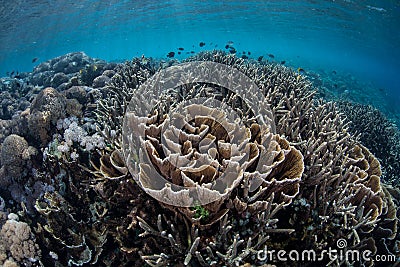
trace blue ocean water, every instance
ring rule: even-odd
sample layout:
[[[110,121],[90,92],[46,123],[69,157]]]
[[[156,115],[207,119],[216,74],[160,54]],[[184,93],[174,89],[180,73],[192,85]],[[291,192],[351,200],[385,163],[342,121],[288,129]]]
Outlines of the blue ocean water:
[[[251,57],[273,54],[276,61],[285,61],[286,65],[311,71],[328,73],[335,72],[352,81],[357,80],[358,88],[357,93],[395,119],[400,116],[400,17],[400,2],[396,0],[380,1],[376,0],[286,1],[228,1],[191,1],[175,0],[169,1],[147,0],[140,1],[120,0],[97,1],[93,0],[70,1],[52,0],[16,0],[12,1],[0,0],[0,77],[11,71],[30,71],[42,61],[74,51],[83,51],[90,56],[109,60],[126,60],[136,56],[163,57],[180,47],[185,49],[181,55],[176,54],[177,59],[187,57],[186,52],[216,49],[224,49],[226,42],[232,42],[239,53],[251,51]],[[351,82],[347,92],[352,93]],[[198,46],[200,42],[206,43],[203,47]],[[39,59],[32,63],[33,58]]]

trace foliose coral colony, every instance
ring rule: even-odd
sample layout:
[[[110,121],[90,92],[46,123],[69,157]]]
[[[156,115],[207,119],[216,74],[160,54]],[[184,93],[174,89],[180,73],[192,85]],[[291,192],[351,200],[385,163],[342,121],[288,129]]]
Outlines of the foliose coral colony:
[[[398,174],[400,171],[400,135],[395,124],[387,119],[380,111],[370,106],[347,101],[341,101],[337,103],[339,109],[345,116],[349,122],[349,131],[355,135],[358,135],[361,143],[369,147],[372,153],[378,158],[382,165],[382,171],[383,173],[381,179],[388,183],[397,183]]]
[[[399,176],[392,168],[397,168],[392,159],[398,157],[398,143],[393,137],[386,153],[376,142],[380,140],[374,133],[388,134],[386,130],[379,131],[377,121],[372,131],[369,124],[359,126],[347,104],[337,104],[316,99],[313,85],[303,76],[282,65],[246,60],[216,51],[201,53],[188,59],[183,63],[199,66],[212,63],[241,73],[255,84],[258,91],[249,88],[242,94],[229,87],[210,82],[194,81],[158,91],[153,103],[142,87],[168,67],[183,68],[178,62],[139,58],[119,65],[91,59],[82,53],[72,53],[41,64],[31,74],[23,74],[19,80],[3,80],[1,85],[9,91],[24,95],[19,100],[6,95],[11,107],[6,109],[0,122],[1,158],[0,181],[0,263],[4,266],[148,266],[266,266],[270,263],[285,264],[259,255],[261,250],[313,250],[319,255],[330,248],[372,252],[371,260],[353,261],[345,257],[323,258],[319,264],[366,266],[380,265],[372,260],[374,255],[393,255],[400,260],[400,236],[399,231],[400,201]],[[220,77],[229,76],[218,67],[215,72]],[[168,183],[160,185],[154,177],[159,177]],[[166,85],[171,77],[156,80]],[[347,246],[338,247],[338,240],[345,241]],[[302,265],[311,266],[316,262],[304,261]],[[139,113],[144,106],[150,112]],[[251,105],[259,107],[256,113]],[[361,131],[368,133],[359,137]]]

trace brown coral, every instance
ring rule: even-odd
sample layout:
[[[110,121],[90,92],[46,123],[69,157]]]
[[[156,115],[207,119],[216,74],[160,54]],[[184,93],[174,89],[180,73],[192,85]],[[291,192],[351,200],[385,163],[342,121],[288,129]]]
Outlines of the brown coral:
[[[36,97],[32,103],[30,110],[30,114],[28,117],[28,125],[31,136],[36,140],[43,146],[47,145],[47,144],[50,139],[51,135],[50,133],[51,129],[51,125],[55,125],[58,119],[65,117],[66,100],[65,97],[53,88],[47,87],[40,92]]]
[[[394,123],[387,118],[385,116],[381,111],[369,105],[364,105],[356,103],[344,101],[337,102],[340,111],[341,111],[345,116],[349,124],[349,130],[353,135],[358,135],[361,143],[367,146],[374,155],[378,158],[381,163],[383,172],[382,179],[386,182],[396,184],[398,179],[398,174],[400,171],[400,132]]]
[[[138,183],[156,199],[169,205],[184,207],[192,207],[198,205],[204,205],[207,210],[217,217],[210,219],[213,223],[225,213],[219,209],[225,199],[229,197],[232,190],[240,185],[245,188],[241,202],[241,213],[248,208],[254,212],[256,204],[250,204],[257,198],[268,199],[273,194],[272,200],[274,204],[289,204],[291,200],[299,191],[299,185],[304,167],[301,153],[290,145],[286,140],[268,132],[257,124],[253,124],[248,128],[229,122],[228,115],[221,110],[193,104],[186,107],[186,117],[178,114],[180,121],[173,123],[184,126],[180,129],[171,124],[171,120],[168,115],[162,116],[157,114],[146,118],[133,117],[128,126],[143,128],[147,139],[144,143],[148,159],[142,159],[138,176]],[[193,222],[195,211],[190,212],[187,208],[182,210]],[[154,178],[161,175],[170,184],[165,183],[164,187],[160,186],[163,181]],[[260,209],[265,208],[265,204],[258,207]],[[140,121],[139,125],[133,124]],[[165,140],[162,144],[159,140]],[[130,151],[136,151],[135,147]]]
[[[0,242],[16,261],[21,262],[25,259],[32,261],[37,261],[40,257],[40,251],[38,246],[35,242],[32,231],[28,224],[24,222],[20,222],[13,219],[9,219],[2,227],[0,233]]]
[[[100,131],[108,142],[108,147],[90,159],[96,168],[88,173],[90,185],[104,201],[91,206],[92,212],[101,222],[120,249],[114,253],[98,250],[99,263],[140,264],[138,258],[152,266],[214,266],[263,265],[256,253],[265,246],[272,249],[313,249],[318,252],[330,247],[335,249],[337,239],[346,238],[349,249],[370,250],[374,255],[383,252],[398,255],[398,200],[396,190],[385,187],[380,180],[381,172],[378,160],[348,132],[347,126],[335,105],[314,99],[314,91],[304,77],[282,66],[271,64],[249,63],[230,55],[216,52],[199,54],[187,61],[202,61],[193,69],[178,65],[173,69],[184,75],[177,85],[172,83],[177,76],[169,75],[146,81],[155,70],[154,64],[141,59],[125,64],[112,78],[108,97],[100,102],[97,112]],[[57,218],[58,206],[64,209],[62,218],[66,218],[65,211],[72,208],[52,201],[54,212],[47,213],[48,208],[45,200],[39,210],[51,223],[46,229],[66,229],[79,234],[79,241],[93,231],[88,227],[72,228]],[[234,71],[241,71],[258,86],[244,86],[231,78]],[[228,73],[203,61],[217,62],[233,68]],[[57,248],[62,249],[58,239],[69,239],[60,232],[46,238],[57,240]],[[193,80],[200,73],[215,81]],[[63,260],[76,257],[72,250]],[[197,72],[206,65],[207,72]],[[81,198],[89,198],[82,190]],[[230,85],[224,84],[219,80],[230,81]],[[244,94],[234,88],[246,89]],[[208,201],[198,201],[200,196]],[[330,264],[346,264],[338,261]],[[263,107],[258,111],[254,107]]]
[[[169,205],[181,207],[191,207],[202,205],[219,219],[224,213],[220,208],[233,189],[238,187],[244,177],[248,188],[243,197],[247,200],[256,198],[261,195],[266,198],[274,194],[274,204],[289,204],[291,200],[299,191],[299,184],[303,169],[302,157],[299,151],[291,147],[288,142],[271,133],[275,128],[267,105],[260,90],[240,72],[236,73],[222,64],[203,62],[176,66],[151,79],[136,91],[129,106],[124,120],[123,151],[130,172],[142,188],[156,199]],[[185,208],[183,213],[193,221],[194,211],[190,212]],[[259,97],[256,102],[258,106],[249,100],[250,96]],[[151,111],[151,105],[157,108],[152,114],[146,113],[146,109]],[[178,87],[170,90],[168,86],[174,86],[174,81],[178,81]],[[254,198],[251,193],[261,187],[263,192],[256,192]],[[193,83],[190,79],[198,76],[199,82]],[[152,100],[152,89],[159,100]],[[160,88],[157,82],[164,85],[167,89]],[[236,89],[230,91],[225,85]],[[146,103],[141,100],[150,97]],[[222,85],[213,85],[219,81]],[[180,84],[183,79],[187,84]]]
[[[276,222],[271,217],[284,206],[289,204],[299,191],[299,186],[304,168],[302,154],[283,138],[273,133],[275,127],[260,90],[251,84],[245,94],[240,91],[231,91],[223,86],[217,86],[211,83],[190,83],[171,90],[157,91],[159,103],[145,102],[158,107],[151,113],[143,113],[140,106],[148,93],[144,90],[136,92],[126,114],[124,124],[124,156],[130,172],[143,189],[159,201],[167,204],[167,209],[183,214],[186,219],[180,216],[175,222],[188,220],[199,229],[181,229],[189,234],[194,243],[185,244],[178,242],[181,238],[163,229],[161,219],[157,221],[158,232],[145,221],[138,217],[140,227],[146,232],[142,235],[161,235],[168,239],[172,248],[181,253],[186,253],[185,265],[195,256],[203,265],[216,259],[210,253],[197,251],[200,238],[195,232],[209,228],[220,220],[220,237],[209,239],[213,245],[206,248],[226,251],[233,247],[237,252],[225,256],[227,262],[241,262],[240,257],[246,257],[251,253],[251,242],[239,253],[237,245],[244,243],[237,234],[224,232],[229,223],[228,214],[235,213],[245,217],[253,217],[254,222],[247,225],[249,232],[254,231],[259,233],[259,242],[255,242],[252,246],[259,247],[267,240],[268,231],[286,233],[290,233],[291,229],[276,229]],[[232,82],[232,76],[226,77],[225,68],[204,63],[195,67],[195,72],[203,67],[212,73],[209,69],[216,68],[216,72]],[[263,107],[260,112],[252,110],[248,100],[250,96],[257,96],[258,108]],[[142,256],[146,262],[154,264],[166,261],[162,257]],[[202,205],[203,215],[199,215],[198,205]],[[177,71],[188,70],[185,65]],[[195,98],[203,100],[195,102]]]
[[[174,124],[165,131],[161,132],[162,128],[168,127],[172,119],[166,116],[156,114],[147,119],[136,117],[131,119],[140,123],[136,126],[145,128],[146,140],[144,144],[147,153],[142,153],[141,166],[138,181],[145,190],[160,192],[155,195],[159,201],[167,200],[167,203],[177,206],[187,207],[196,205],[196,201],[201,205],[205,205],[225,196],[240,182],[243,173],[241,169],[255,160],[255,157],[245,160],[246,152],[250,150],[250,133],[249,129],[236,129],[233,123],[223,125],[212,116],[225,120],[225,115],[216,110],[212,111],[211,109],[197,105],[191,105],[186,108],[191,121],[187,121],[183,116],[178,124],[183,124],[183,129],[176,128]],[[157,181],[155,178],[158,173],[170,183],[160,188],[163,180]],[[236,138],[236,147],[229,142],[232,137]],[[177,185],[176,189],[170,186],[171,184]],[[162,143],[158,142],[162,139],[166,140]],[[246,150],[240,151],[240,146]],[[223,179],[218,180],[223,175]],[[182,190],[177,188],[182,186]],[[132,151],[137,150],[133,147]]]
[[[97,260],[98,255],[102,250],[101,246],[106,242],[106,233],[96,228],[97,224],[92,224],[88,227],[81,221],[75,218],[72,212],[74,208],[70,206],[68,202],[60,195],[56,193],[46,193],[43,198],[44,201],[38,200],[35,206],[36,210],[46,218],[46,225],[39,224],[41,235],[46,236],[44,239],[47,246],[64,252],[57,256],[61,262],[80,266],[86,263],[90,263],[95,264]]]
[[[349,194],[351,197],[350,203],[355,206],[365,206],[363,215],[370,213],[371,220],[375,220],[382,213],[383,199],[384,196],[381,191],[380,178],[381,174],[380,165],[377,159],[370,153],[368,149],[360,145],[356,145],[353,149],[348,162],[349,165],[356,166],[358,170],[354,171],[351,179],[347,181],[351,188]]]
[[[28,145],[27,141],[24,138],[14,134],[7,137],[4,141],[1,147],[1,163],[4,169],[5,174],[1,176],[0,180],[0,184],[7,184],[7,181],[2,180],[8,176],[17,181],[21,179],[24,175],[24,171],[26,164],[30,157],[37,153],[36,149]]]
[[[46,119],[50,121],[52,124],[56,124],[58,119],[65,116],[65,97],[52,87],[47,87],[40,92],[36,97],[32,103],[31,108],[31,112],[32,114],[36,112],[42,112]]]

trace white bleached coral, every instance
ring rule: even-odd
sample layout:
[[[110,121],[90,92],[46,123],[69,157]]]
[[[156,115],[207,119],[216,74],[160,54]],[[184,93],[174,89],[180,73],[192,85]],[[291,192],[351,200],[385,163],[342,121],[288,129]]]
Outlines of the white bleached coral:
[[[63,128],[65,129],[64,133],[64,137],[65,145],[72,146],[74,142],[78,143],[88,151],[90,151],[96,148],[103,148],[105,144],[104,143],[104,138],[100,136],[100,135],[96,133],[90,136],[87,131],[83,127],[79,126],[76,118],[65,118],[67,119],[57,121],[57,128],[61,129]],[[64,147],[59,148],[60,152],[63,152],[64,150],[69,151]]]
[[[72,160],[76,160],[79,156],[77,149],[81,149],[87,151],[92,151],[96,149],[101,149],[105,147],[104,138],[97,133],[90,135],[89,133],[91,129],[87,129],[92,125],[79,125],[79,120],[75,117],[68,117],[70,118],[61,119],[57,121],[57,129],[60,131],[64,131],[62,135],[58,134],[53,136],[53,140],[44,151],[44,157],[47,158],[47,156],[55,156],[59,158],[64,154],[69,154]]]

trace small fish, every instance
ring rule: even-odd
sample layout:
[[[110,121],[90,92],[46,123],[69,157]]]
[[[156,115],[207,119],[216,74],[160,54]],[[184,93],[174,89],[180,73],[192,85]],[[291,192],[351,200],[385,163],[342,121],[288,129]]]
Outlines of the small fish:
[[[14,69],[12,72],[11,70],[10,76],[11,76],[15,73]]]
[[[192,54],[196,53],[194,51],[190,51],[191,55]]]
[[[232,41],[228,41],[227,44],[228,45],[230,46],[234,44],[234,42]]]
[[[305,70],[304,69],[299,67],[297,70],[299,74],[305,74]]]
[[[147,64],[149,61],[148,60],[144,55],[144,53],[141,57],[141,60],[142,64]]]
[[[172,51],[168,53],[167,56],[169,58],[173,58],[175,56],[175,52],[172,52]]]
[[[285,61],[284,61],[279,62],[283,65],[287,62]]]
[[[200,42],[199,45],[201,47],[205,46],[206,45],[205,42]]]
[[[179,50],[178,52],[179,56],[181,53]]]
[[[233,47],[232,46],[229,50],[229,51],[231,54],[235,54],[236,53],[236,49]]]
[[[37,57],[36,57],[32,59],[32,63],[36,62],[38,59]]]
[[[249,51],[246,53],[249,55],[251,55],[251,52]]]
[[[185,49],[183,47],[179,47],[178,50],[183,51]]]
[[[230,46],[227,44],[226,46],[225,44],[225,49],[229,49]]]
[[[276,57],[272,54],[268,54],[268,55],[270,58],[274,58]]]
[[[241,58],[244,59],[248,59],[248,56],[246,55],[242,55]]]
[[[245,55],[246,53],[247,52],[243,51],[242,54]]]
[[[338,73],[334,70],[333,69],[332,74],[336,74]]]
[[[372,6],[367,5],[366,7],[371,10],[373,10],[381,12],[385,12],[387,11],[383,8]]]
[[[257,60],[257,61],[261,62],[263,58],[263,56],[259,56]]]

